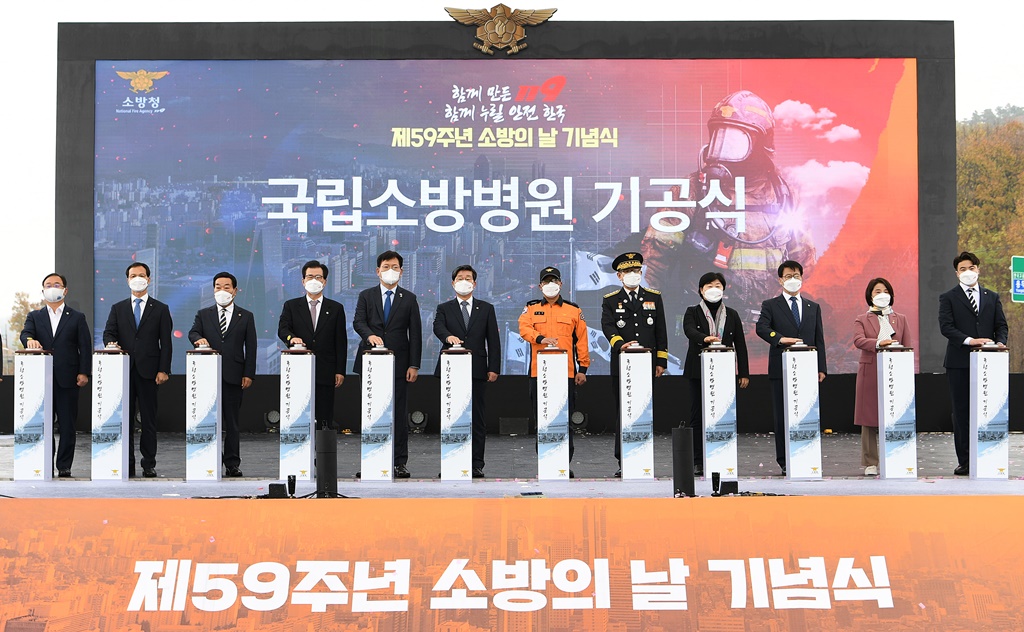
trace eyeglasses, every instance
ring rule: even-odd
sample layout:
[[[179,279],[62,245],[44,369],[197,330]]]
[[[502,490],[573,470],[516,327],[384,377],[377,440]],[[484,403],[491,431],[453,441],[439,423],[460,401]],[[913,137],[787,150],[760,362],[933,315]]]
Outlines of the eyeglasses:
[[[61,289],[64,289],[64,285],[58,283],[56,284],[49,284],[42,286],[46,289],[53,288]]]
[[[306,275],[303,280],[315,280],[320,281],[322,282],[325,278],[323,275]]]
[[[787,274],[783,276],[783,280],[788,280],[792,279],[801,280],[802,278],[801,274],[797,273],[793,274]]]

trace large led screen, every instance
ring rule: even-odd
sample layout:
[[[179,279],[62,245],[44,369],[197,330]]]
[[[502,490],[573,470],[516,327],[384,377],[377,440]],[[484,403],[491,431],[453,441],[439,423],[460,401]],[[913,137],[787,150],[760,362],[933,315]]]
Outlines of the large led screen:
[[[775,268],[787,258],[805,266],[803,294],[822,304],[830,372],[855,372],[859,352],[852,347],[853,320],[867,308],[863,292],[870,277],[887,277],[895,288],[894,308],[918,323],[917,79],[914,59],[726,60],[478,60],[380,61],[98,61],[96,67],[95,212],[95,324],[98,339],[111,304],[128,296],[124,270],[134,259],[152,266],[152,294],[170,305],[174,320],[175,372],[183,371],[188,332],[197,309],[213,304],[212,274],[225,269],[239,278],[238,303],[256,312],[260,348],[258,372],[278,370],[277,320],[282,301],[302,294],[300,268],[305,261],[319,259],[331,269],[325,294],[344,303],[350,320],[358,292],[376,283],[375,255],[391,248],[404,255],[403,287],[417,294],[424,321],[424,370],[432,369],[440,346],[430,331],[436,305],[453,297],[450,272],[458,264],[471,263],[479,273],[477,297],[494,302],[503,336],[504,373],[525,373],[530,351],[517,334],[517,320],[528,300],[540,298],[537,273],[547,265],[562,270],[564,297],[581,305],[589,324],[592,373],[608,372],[608,342],[600,328],[601,297],[620,285],[609,264],[621,252],[637,251],[645,257],[644,285],[662,291],[667,312],[672,372],[677,374],[687,343],[681,322],[685,308],[698,302],[697,279],[705,272],[720,271],[729,282],[724,301],[742,313],[754,373],[766,372],[767,345],[753,334],[761,302],[781,291]],[[358,342],[350,327],[350,360]]]

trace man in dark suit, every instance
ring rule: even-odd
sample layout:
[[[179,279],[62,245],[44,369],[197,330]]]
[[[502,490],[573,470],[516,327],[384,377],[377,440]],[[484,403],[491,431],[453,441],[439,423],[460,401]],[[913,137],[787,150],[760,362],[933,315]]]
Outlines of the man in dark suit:
[[[125,270],[131,292],[131,298],[112,304],[103,334],[103,342],[108,345],[114,343],[130,356],[129,387],[129,415],[133,420],[137,409],[141,418],[142,432],[139,444],[144,478],[157,477],[155,468],[157,448],[157,396],[158,386],[168,381],[171,369],[172,347],[172,319],[167,305],[148,295],[151,272],[147,264],[135,262]],[[135,476],[134,440],[128,475]]]
[[[187,337],[197,347],[208,346],[221,354],[222,390],[222,416],[225,438],[222,460],[226,477],[241,477],[240,458],[239,414],[244,390],[250,387],[255,376],[257,340],[254,315],[233,303],[237,293],[237,279],[229,272],[218,272],[213,279],[215,305],[197,311],[193,325]]]
[[[782,353],[787,347],[800,342],[816,347],[818,366],[818,382],[823,381],[827,373],[826,356],[820,305],[800,296],[803,269],[801,263],[787,259],[778,267],[778,274],[783,290],[781,295],[763,302],[756,328],[756,334],[770,345],[768,374],[772,390],[775,439],[777,461],[785,476],[786,470]]]
[[[982,286],[978,283],[980,259],[974,254],[966,251],[954,258],[953,263],[959,282],[957,286],[939,296],[938,319],[941,333],[948,341],[943,364],[946,369],[953,412],[954,441],[958,464],[954,471],[955,475],[969,476],[970,440],[970,350],[986,344],[995,343],[1004,347],[1007,340],[1008,327],[998,294]]]
[[[53,393],[52,398],[54,415],[57,421],[60,439],[55,462],[59,478],[70,478],[75,450],[79,389],[88,383],[91,367],[93,339],[84,315],[66,305],[67,283],[63,275],[52,273],[43,279],[44,308],[28,313],[20,338],[25,349],[44,349],[52,352]]]
[[[319,428],[334,428],[334,391],[342,385],[347,358],[347,332],[344,306],[339,302],[322,297],[329,271],[328,266],[313,259],[302,266],[302,277],[305,296],[285,301],[279,319],[279,337],[287,346],[302,344],[315,355],[315,378],[314,397],[315,419]]]
[[[660,377],[667,367],[668,357],[668,338],[664,306],[660,291],[640,287],[643,258],[639,252],[627,252],[613,259],[612,266],[623,286],[616,291],[606,294],[603,299],[601,324],[603,332],[612,347],[610,372],[614,379],[615,400],[617,404],[615,426],[614,456],[621,461],[621,446],[619,437],[621,418],[619,410],[621,405],[618,379],[621,349],[636,346],[652,349],[652,371],[655,378]],[[614,477],[621,477],[621,467],[615,472]]]
[[[472,352],[472,478],[484,478],[486,429],[484,401],[487,383],[497,381],[501,363],[501,341],[493,305],[472,296],[476,286],[477,272],[469,265],[460,265],[452,272],[452,286],[458,298],[437,305],[433,328],[434,334],[442,343],[442,349],[446,349],[457,343]],[[441,373],[441,363],[439,357],[434,374],[439,378]]]
[[[353,324],[353,328],[361,340],[354,366],[354,373],[361,373],[362,357],[365,351],[375,346],[382,346],[394,352],[395,366],[394,425],[394,477],[399,478],[411,478],[408,469],[408,433],[407,384],[416,381],[421,360],[422,344],[421,320],[416,295],[398,285],[402,273],[403,257],[395,251],[386,251],[377,256],[377,273],[381,283],[359,293]]]

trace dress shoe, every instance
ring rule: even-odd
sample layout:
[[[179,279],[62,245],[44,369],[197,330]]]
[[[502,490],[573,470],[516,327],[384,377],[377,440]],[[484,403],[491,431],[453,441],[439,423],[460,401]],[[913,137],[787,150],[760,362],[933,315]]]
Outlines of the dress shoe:
[[[157,477],[157,473],[155,468],[143,468],[143,478],[153,478]]]
[[[621,478],[622,476],[622,471],[620,467],[613,475],[614,478]]]
[[[569,478],[571,479],[575,479],[576,477],[574,471],[570,469],[569,472]]]
[[[63,470],[59,470],[58,477],[61,478],[70,478],[72,477],[71,470],[69,469],[61,469]]]
[[[357,471],[355,474],[354,478],[359,479],[361,479],[361,471]]]
[[[787,473],[786,466],[784,465],[781,466],[781,475],[785,477]]]
[[[878,467],[874,465],[870,465],[865,468],[864,475],[867,476],[877,476],[879,473]]]
[[[477,479],[482,479],[486,477],[482,468],[473,468],[472,473],[472,478]]]
[[[227,467],[225,472],[225,476],[231,478],[238,478],[243,477],[242,471],[236,466],[232,467]]]
[[[958,465],[954,470],[954,475],[959,476],[969,476],[969,467],[966,465]]]
[[[404,479],[408,479],[412,477],[405,465],[396,465],[394,468],[394,474],[395,478]]]
[[[703,465],[701,464],[695,464],[694,467],[694,476],[697,477],[703,477],[704,475]]]

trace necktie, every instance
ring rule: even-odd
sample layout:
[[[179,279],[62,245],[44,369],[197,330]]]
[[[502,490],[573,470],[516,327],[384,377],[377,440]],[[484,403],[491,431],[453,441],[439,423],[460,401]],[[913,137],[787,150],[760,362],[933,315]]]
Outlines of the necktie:
[[[976,300],[975,301],[974,294],[975,288],[967,288],[967,295],[972,309],[977,316],[979,311]]]
[[[465,328],[468,332],[470,318],[469,305],[467,301],[463,300],[461,303],[461,306]]]
[[[790,298],[791,306],[791,310],[797,326],[799,329],[801,322],[800,313],[797,300],[795,296]]]
[[[631,303],[635,303],[636,299],[637,299],[635,291],[630,291],[629,294],[629,300]]]
[[[225,335],[228,327],[226,313],[226,308],[222,306],[220,313],[220,318],[219,323],[222,337]]]
[[[136,328],[138,328],[141,320],[141,308],[142,298],[136,298],[134,302],[135,302],[134,312],[134,316]]]
[[[393,291],[389,290],[385,291],[386,297],[383,308],[384,316],[384,322],[387,323],[390,313],[392,305],[392,299]]]
[[[310,302],[310,314],[313,328],[315,332],[317,322],[317,306],[319,302],[318,300],[314,300]]]

